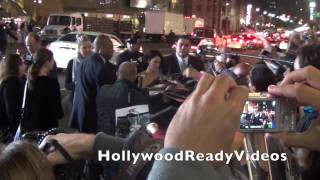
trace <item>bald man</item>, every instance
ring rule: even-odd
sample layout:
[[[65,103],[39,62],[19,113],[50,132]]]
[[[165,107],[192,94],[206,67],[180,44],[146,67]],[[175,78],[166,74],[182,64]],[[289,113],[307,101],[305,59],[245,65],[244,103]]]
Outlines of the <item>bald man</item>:
[[[136,79],[137,75],[137,66],[133,63],[128,62],[124,62],[119,66],[118,73],[118,80],[112,85],[106,85],[102,86],[98,92],[97,100],[98,122],[98,132],[104,132],[111,135],[115,135],[116,128],[115,123],[115,109],[123,108],[135,105],[143,104],[147,104],[148,93],[138,89],[134,83]]]
[[[95,40],[93,44],[95,53],[83,60],[78,68],[78,74],[76,82],[74,99],[73,100],[73,104],[71,115],[70,123],[70,127],[77,129],[81,132],[92,133],[97,133],[97,120],[96,99],[98,88],[104,84],[113,84],[116,79],[116,67],[109,62],[109,60],[113,54],[113,45],[111,41],[108,36],[103,35],[99,35]]]

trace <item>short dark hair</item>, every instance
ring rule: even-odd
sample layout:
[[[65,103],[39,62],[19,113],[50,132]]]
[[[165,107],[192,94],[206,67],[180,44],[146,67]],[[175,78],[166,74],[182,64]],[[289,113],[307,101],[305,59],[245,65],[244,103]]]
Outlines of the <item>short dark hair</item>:
[[[320,44],[318,43],[319,44],[314,44],[303,46],[299,51],[298,58],[299,56],[299,64],[300,68],[303,68],[307,66],[311,65],[317,68],[318,69],[320,69]]]
[[[251,70],[249,78],[252,86],[254,86],[256,92],[266,92],[268,88],[269,85],[276,84],[276,77],[273,73],[266,65],[260,64],[256,64],[252,70]]]
[[[145,57],[148,63],[149,62],[151,62],[149,61],[155,57],[160,57],[161,61],[163,60],[163,57],[161,53],[157,50],[152,49],[152,50],[149,51],[145,56]]]
[[[141,41],[140,40],[137,36],[133,36],[131,37],[125,40],[127,41],[124,42],[132,44],[136,44]]]

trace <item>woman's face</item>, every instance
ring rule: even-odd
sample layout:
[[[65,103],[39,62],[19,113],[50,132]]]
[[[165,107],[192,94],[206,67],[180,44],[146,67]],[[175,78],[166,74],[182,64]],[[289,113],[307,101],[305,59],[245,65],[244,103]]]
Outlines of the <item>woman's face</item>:
[[[84,41],[80,47],[79,50],[80,55],[83,57],[85,57],[91,54],[92,52],[92,43],[89,41]]]
[[[149,63],[149,68],[155,71],[155,70],[159,70],[160,69],[161,59],[159,56],[155,56],[157,57],[152,58]]]

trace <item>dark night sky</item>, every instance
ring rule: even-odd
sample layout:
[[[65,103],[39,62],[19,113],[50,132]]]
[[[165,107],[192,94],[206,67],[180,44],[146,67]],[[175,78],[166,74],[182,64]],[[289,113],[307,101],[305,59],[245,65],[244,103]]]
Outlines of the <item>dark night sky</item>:
[[[308,15],[308,1],[304,0],[272,0],[275,1],[277,5],[277,9],[273,10],[277,15],[285,14],[289,14],[294,16],[298,16],[300,18],[306,18]],[[263,10],[272,11],[268,8],[267,3],[268,0],[245,0],[247,4],[248,3],[252,3],[255,6],[259,7]],[[301,12],[300,10],[302,7],[303,11]]]

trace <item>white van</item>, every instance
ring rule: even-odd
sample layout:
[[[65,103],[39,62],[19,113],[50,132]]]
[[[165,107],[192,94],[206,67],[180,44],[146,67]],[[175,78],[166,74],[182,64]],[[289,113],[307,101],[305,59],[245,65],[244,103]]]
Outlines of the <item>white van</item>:
[[[79,13],[57,13],[55,14],[50,14],[47,20],[47,22],[46,26],[42,29],[41,34],[41,39],[47,41],[53,41],[57,39],[63,35],[71,31],[83,32],[83,16]]]

